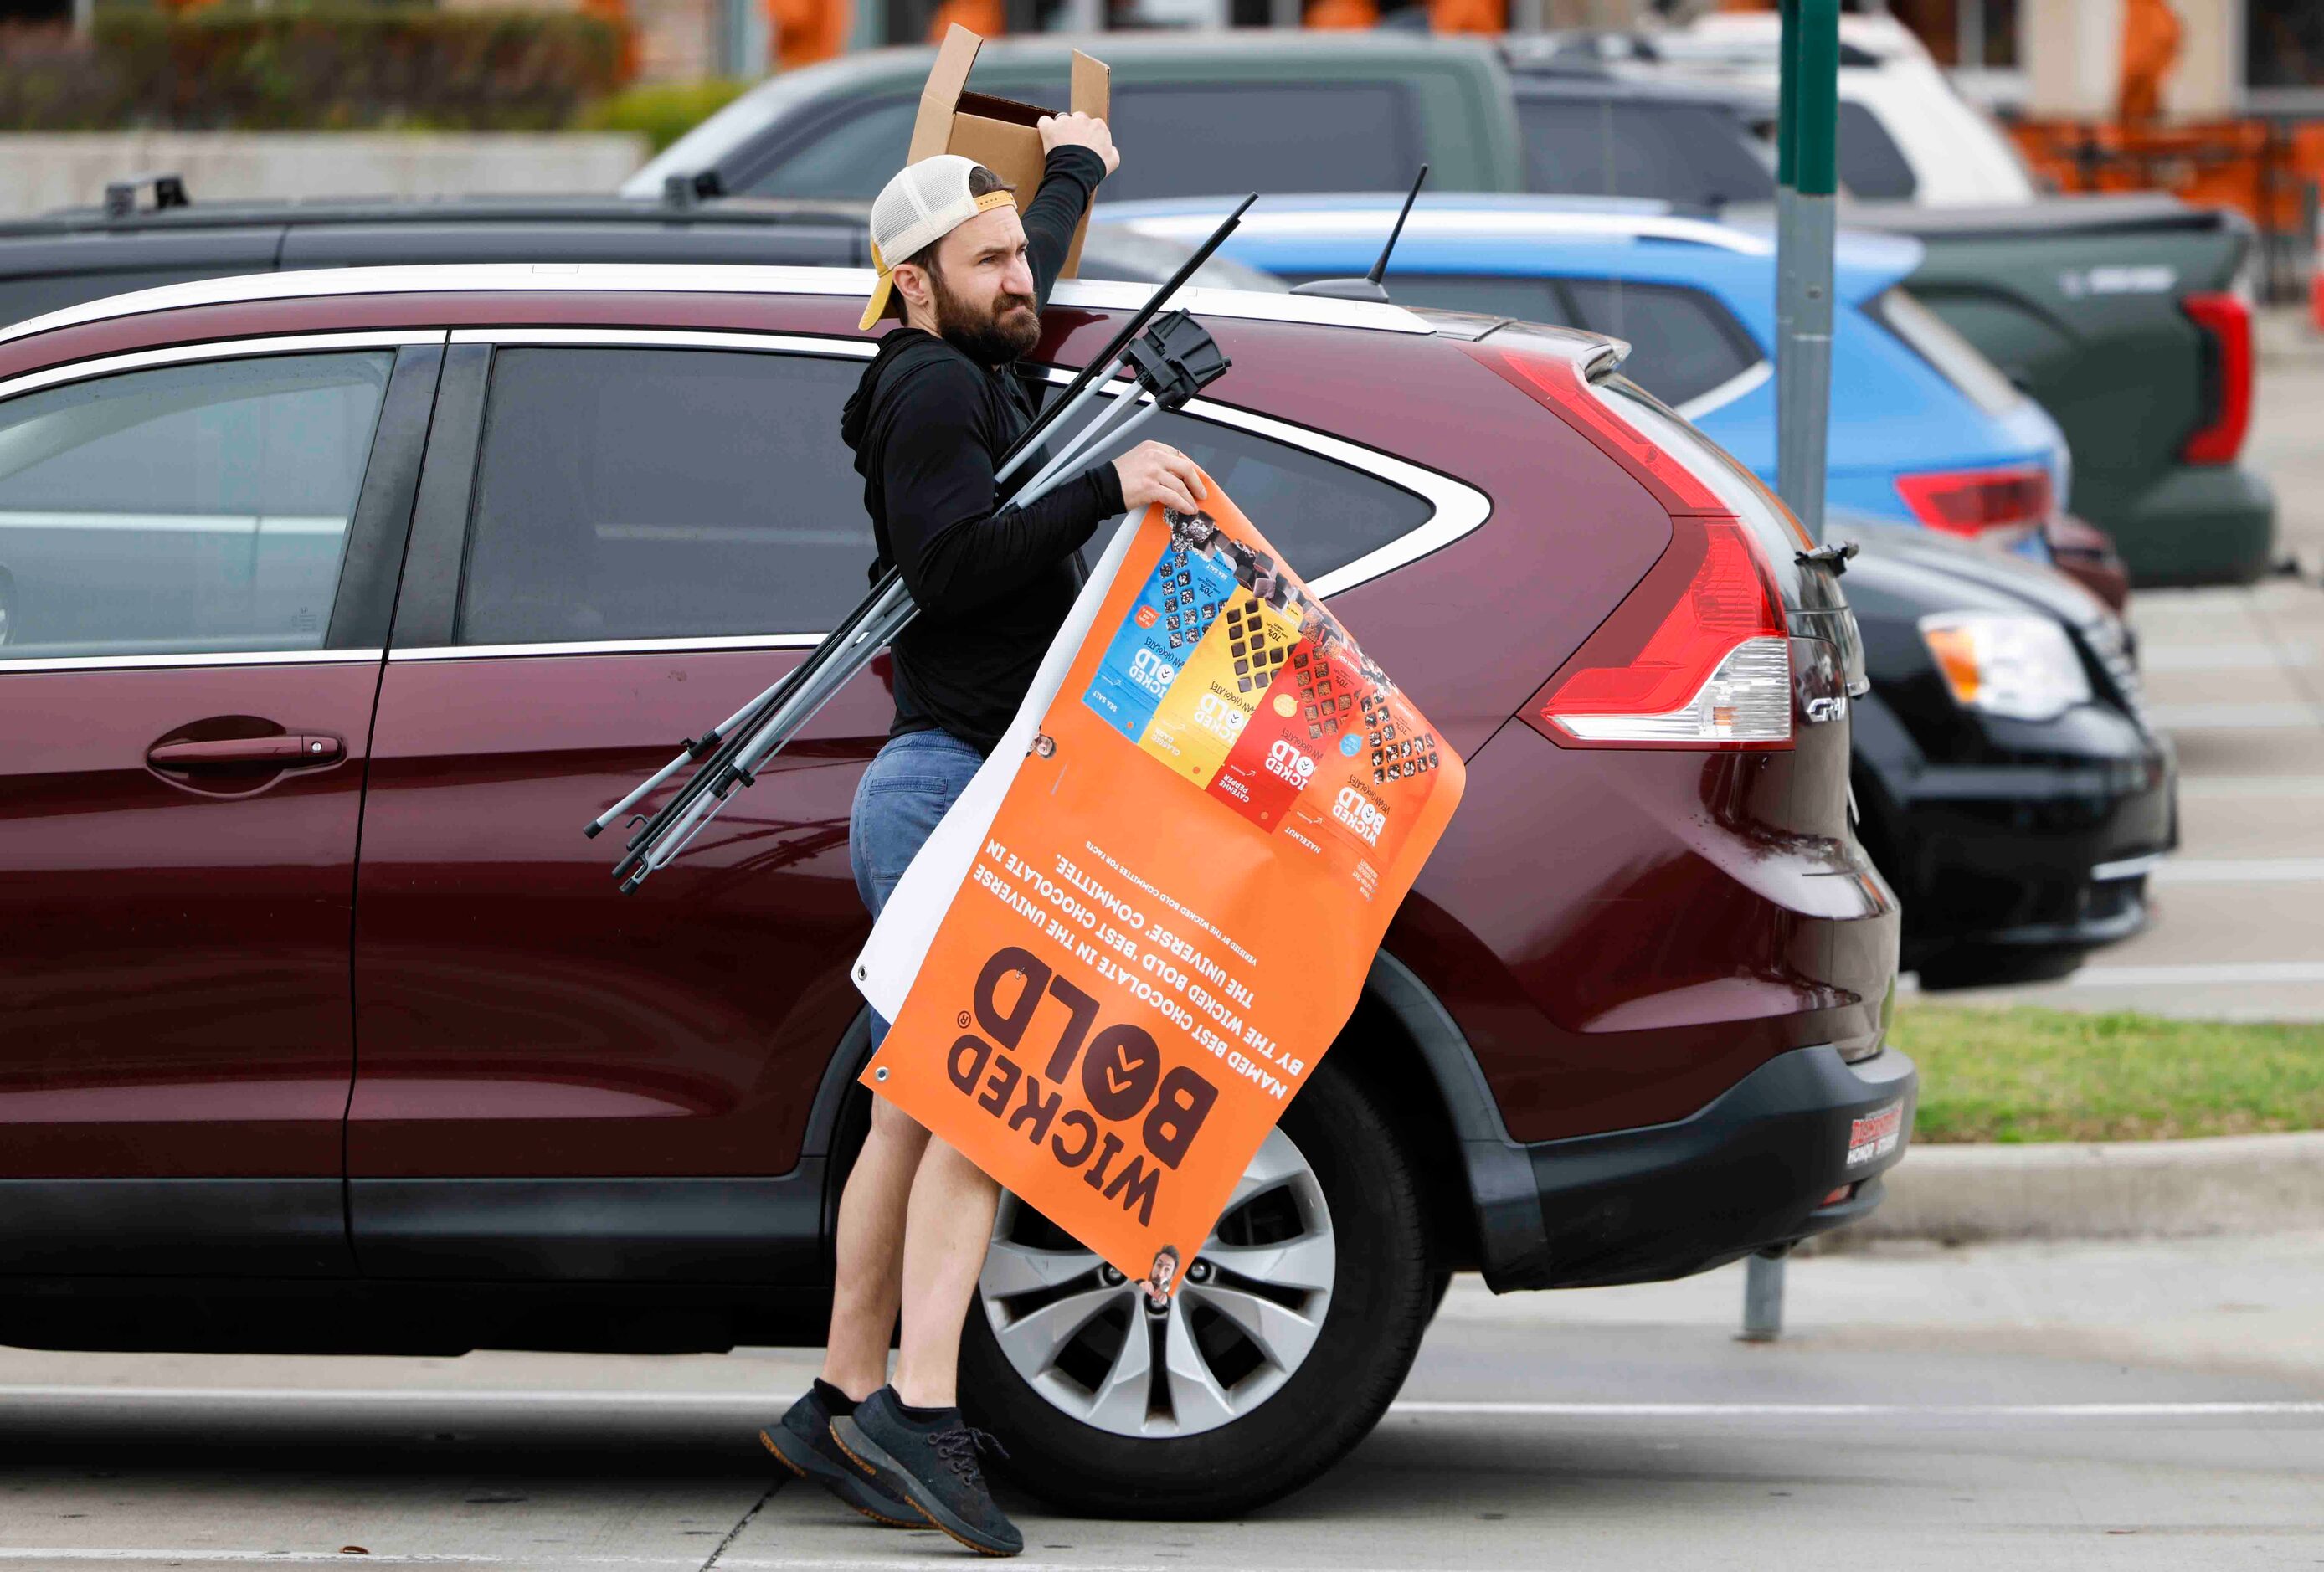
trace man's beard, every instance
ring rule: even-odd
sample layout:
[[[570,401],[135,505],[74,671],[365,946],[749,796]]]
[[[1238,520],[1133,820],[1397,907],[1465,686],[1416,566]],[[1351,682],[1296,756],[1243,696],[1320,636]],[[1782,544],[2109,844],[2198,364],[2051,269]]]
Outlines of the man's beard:
[[[980,314],[950,292],[938,272],[929,270],[939,335],[983,365],[998,367],[1028,354],[1039,342],[1040,322],[1032,297],[1019,294],[1003,294],[995,299],[990,314]]]

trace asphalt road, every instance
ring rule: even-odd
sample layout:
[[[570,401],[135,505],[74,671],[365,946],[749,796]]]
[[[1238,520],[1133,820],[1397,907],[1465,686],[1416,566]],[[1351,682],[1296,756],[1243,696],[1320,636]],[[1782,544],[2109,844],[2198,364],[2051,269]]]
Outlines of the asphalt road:
[[[2324,344],[2294,312],[2264,316],[2255,424],[2246,456],[2272,478],[2280,501],[2280,545],[2301,570],[2247,588],[2137,592],[2131,606],[2153,716],[2174,739],[2181,764],[2181,848],[2150,879],[2153,919],[2146,932],[2096,954],[2077,974],[2054,985],[1947,995],[1948,998],[2096,1009],[2127,1008],[2209,1018],[2324,1020]]]
[[[2324,1236],[2133,1246],[2011,1246],[1794,1260],[1786,1339],[1769,1347],[1735,1342],[1740,1270],[1649,1288],[1492,1298],[1471,1279],[1456,1283],[1397,1410],[1350,1459],[1315,1485],[1241,1523],[1176,1524],[1073,1521],[1045,1515],[1019,1495],[1032,1567],[1655,1568],[1846,1566],[2163,1568],[2324,1565]],[[776,1352],[666,1359],[482,1354],[451,1361],[0,1354],[0,1568],[427,1566],[527,1572],[958,1566],[964,1553],[936,1535],[878,1529],[771,1468],[751,1435],[810,1374],[806,1356]]]

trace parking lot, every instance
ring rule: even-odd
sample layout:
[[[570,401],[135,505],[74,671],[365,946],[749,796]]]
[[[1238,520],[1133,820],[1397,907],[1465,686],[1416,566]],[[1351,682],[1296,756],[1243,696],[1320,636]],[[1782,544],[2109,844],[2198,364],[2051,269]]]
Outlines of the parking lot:
[[[928,0],[468,0],[440,5],[19,0],[0,29],[0,1570],[365,1566],[537,1572],[954,1567],[976,1546],[1043,1572],[2324,1567],[2324,0],[2148,6],[1767,7],[1759,0],[1259,7],[1200,0],[967,7]],[[852,1420],[796,1403],[821,1372],[871,1387],[898,1288],[906,1353]],[[798,1472],[830,1446],[881,1477],[875,1523]],[[2107,594],[2147,577],[2121,624],[2035,556]],[[641,786],[671,742],[768,688]]]
[[[1375,1434],[1325,1479],[1247,1522],[1167,1523],[1058,1520],[1019,1494],[1030,1567],[1731,1567],[1778,1545],[1786,1562],[2150,1567],[2324,1564],[2324,1237],[2301,1236],[2133,1245],[1910,1246],[1794,1261],[1784,1340],[1767,1347],[1737,1342],[1741,1268],[1654,1287],[1492,1298],[1473,1278],[1457,1281],[1400,1401]],[[752,1437],[814,1373],[811,1355],[770,1350],[678,1359],[478,1353],[455,1361],[0,1353],[0,1565],[125,1567],[354,1564],[531,1569],[919,1567],[961,1553],[938,1534],[877,1529],[773,1467]],[[2324,1017],[2324,955],[2312,917],[2324,863],[2323,458],[2305,435],[2324,399],[2324,354],[2277,320],[2272,326],[2255,446],[2284,498],[2284,538],[2309,571],[2248,589],[2142,594],[2135,606],[2153,702],[2181,748],[2183,849],[2157,880],[2154,924],[2065,982],[1980,997],[2206,1016]]]
[[[1741,1269],[1654,1287],[1497,1299],[1463,1279],[1446,1301],[1397,1408],[1343,1466],[1250,1521],[1171,1523],[1063,1521],[1020,1495],[1029,1567],[1735,1567],[1779,1545],[1786,1564],[2148,1567],[2310,1566],[2324,1551],[2324,1236],[1822,1255],[1793,1263],[1787,1338],[1771,1347],[1734,1341]],[[937,1534],[879,1529],[773,1467],[751,1438],[814,1369],[791,1352],[663,1359],[480,1354],[452,1361],[13,1355],[0,1356],[8,1467],[0,1477],[0,1564],[125,1567],[353,1564],[466,1567],[506,1572],[926,1567],[964,1554]]]
[[[2262,319],[2260,385],[2249,455],[2272,478],[2280,503],[2279,544],[2301,571],[2247,587],[2140,593],[2132,602],[2147,697],[2156,722],[2172,735],[2180,759],[2181,849],[2150,879],[2154,918],[2145,932],[2103,951],[2060,984],[1951,996],[2076,1008],[2125,1008],[2217,1019],[2324,1019],[2324,938],[2316,917],[2324,883],[2324,446],[2315,441],[2316,410],[2324,407],[2324,346],[2292,312]]]

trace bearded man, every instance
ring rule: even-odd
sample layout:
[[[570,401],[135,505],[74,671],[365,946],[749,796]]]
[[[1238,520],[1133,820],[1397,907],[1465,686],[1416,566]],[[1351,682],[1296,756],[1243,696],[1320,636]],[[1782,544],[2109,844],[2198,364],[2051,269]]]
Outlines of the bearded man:
[[[1006,501],[994,479],[999,459],[1036,418],[1043,386],[1017,367],[1041,337],[1040,312],[1095,188],[1120,162],[1104,122],[1076,113],[1041,119],[1045,178],[1020,219],[1011,190],[985,167],[950,153],[907,166],[875,200],[870,223],[878,281],[860,326],[867,331],[899,303],[905,322],[886,334],[842,415],[842,435],[855,454],[879,554],[872,576],[897,566],[919,613],[893,646],[896,713],[889,739],[860,782],[851,818],[851,861],[860,894],[875,918],[909,863],[1010,723],[1084,580],[1077,553],[1104,519],[1155,503],[1192,514],[1205,493],[1193,463],[1155,441],[1063,483],[1027,507]],[[954,1392],[960,1338],[990,1237],[999,1188],[969,1161],[883,1099],[874,1098],[872,1132],[846,1184],[839,1211],[833,1316],[823,1376],[761,1439],[796,1474],[820,1481],[865,1515],[902,1527],[935,1526],[983,1554],[1019,1554],[1023,1538],[991,1499],[977,1457],[987,1439],[963,1423]],[[900,1308],[900,1350],[891,1384],[886,1358]],[[875,1047],[888,1026],[873,1016]]]

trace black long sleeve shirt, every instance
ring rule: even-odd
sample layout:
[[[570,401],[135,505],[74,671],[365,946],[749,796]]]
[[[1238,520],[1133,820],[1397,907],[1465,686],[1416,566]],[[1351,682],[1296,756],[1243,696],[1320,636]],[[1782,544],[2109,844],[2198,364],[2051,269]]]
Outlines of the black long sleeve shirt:
[[[1028,507],[1003,501],[994,478],[999,460],[1038,412],[1042,388],[1011,365],[988,368],[940,336],[908,326],[888,332],[844,412],[841,435],[854,451],[879,552],[872,576],[895,564],[920,611],[893,645],[897,711],[890,735],[938,726],[989,753],[1013,717],[1084,580],[1076,554],[1102,521],[1125,510],[1117,473],[1106,463],[1059,485]],[[1087,149],[1060,148],[1047,157],[1042,186],[1022,216],[1037,301],[1045,304],[1104,166]],[[1011,474],[1012,486],[1038,473],[1038,458]]]

